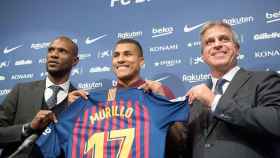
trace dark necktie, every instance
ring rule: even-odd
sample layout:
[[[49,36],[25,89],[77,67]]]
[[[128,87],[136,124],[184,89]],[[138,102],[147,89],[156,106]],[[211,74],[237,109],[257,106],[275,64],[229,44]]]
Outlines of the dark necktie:
[[[215,86],[214,93],[215,95],[220,94],[218,95],[223,95],[223,86],[225,82],[226,84],[227,80],[222,78],[220,79],[218,79],[216,85]]]
[[[51,109],[56,106],[57,102],[57,96],[58,92],[62,89],[61,88],[60,86],[53,85],[48,88],[52,89],[53,92],[51,96],[46,102],[49,109]]]

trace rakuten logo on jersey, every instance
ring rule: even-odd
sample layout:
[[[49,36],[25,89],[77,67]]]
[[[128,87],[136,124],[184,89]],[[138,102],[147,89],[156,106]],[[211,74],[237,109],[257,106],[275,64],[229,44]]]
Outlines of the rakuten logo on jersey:
[[[210,79],[210,76],[212,75],[208,74],[195,74],[193,73],[189,75],[185,74],[182,76],[182,80],[183,82],[187,82],[192,83],[206,81],[204,80]]]
[[[10,61],[3,61],[1,62],[0,63],[0,69],[4,68],[9,67],[9,65]]]
[[[125,6],[132,4],[139,4],[151,1],[149,0],[111,0],[110,7]]]
[[[266,58],[271,57],[280,56],[280,49],[275,49],[277,50],[271,50],[257,51],[255,53],[255,58]]]
[[[182,63],[181,59],[176,59],[172,60],[166,60],[155,62],[154,65],[156,67],[164,66],[167,67],[173,67]]]
[[[101,82],[93,82],[89,83],[85,82],[87,83],[78,83],[78,89],[91,90],[92,89],[99,88],[103,86],[103,83]]]
[[[266,18],[266,22],[268,23],[272,23],[278,21],[280,21],[280,10],[276,12],[266,12],[265,16]]]
[[[170,51],[174,51],[179,49],[178,46],[178,44],[169,44],[171,45],[166,45],[160,46],[150,47],[149,50],[151,53],[160,52]]]
[[[172,34],[174,32],[174,28],[172,27],[162,27],[160,28],[153,28],[152,31],[152,35],[153,33],[152,38],[154,38],[164,36],[166,36]]]
[[[0,96],[3,96],[8,94],[11,90],[12,89],[1,89],[0,92]]]
[[[254,36],[254,40],[262,40],[271,39],[280,38],[280,32],[274,32],[272,33],[265,33],[255,34]]]
[[[234,17],[226,19],[223,19],[222,21],[229,24],[230,25],[235,26],[233,25],[238,25],[246,23],[252,23],[254,21],[254,17],[252,16],[248,16],[246,17]]]
[[[11,80],[15,80],[28,79],[32,79],[34,76],[33,72],[32,74],[18,74],[12,75]]]
[[[128,38],[133,38],[140,37],[144,34],[143,33],[142,31],[138,31],[134,32],[127,32],[119,33],[117,34],[117,38],[121,39]]]

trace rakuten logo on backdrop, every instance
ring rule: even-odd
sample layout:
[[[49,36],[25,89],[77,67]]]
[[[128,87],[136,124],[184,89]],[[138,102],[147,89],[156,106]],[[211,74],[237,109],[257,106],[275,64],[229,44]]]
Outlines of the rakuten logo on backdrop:
[[[245,17],[245,16],[243,17],[234,17],[226,19],[223,19],[223,22],[228,23],[228,24],[233,26],[234,25],[238,25],[246,23],[252,23],[254,21],[254,17],[253,16],[249,16]]]
[[[273,12],[266,12],[265,16],[266,18],[266,22],[268,23],[277,22],[275,21],[280,21],[280,9],[279,11]]]
[[[117,34],[117,38],[121,39],[128,38],[133,38],[140,37],[144,34],[143,33],[142,31],[138,31],[134,32],[127,32],[119,33]]]
[[[125,6],[132,4],[139,4],[151,1],[149,0],[111,0],[110,7]]]
[[[210,74],[195,74],[193,73],[189,75],[185,74],[182,76],[182,80],[183,82],[187,82],[192,83],[206,81],[204,80],[210,79]]]
[[[87,83],[78,83],[78,89],[90,90],[93,89],[98,88],[103,86],[102,82],[93,82],[89,83],[85,82]]]

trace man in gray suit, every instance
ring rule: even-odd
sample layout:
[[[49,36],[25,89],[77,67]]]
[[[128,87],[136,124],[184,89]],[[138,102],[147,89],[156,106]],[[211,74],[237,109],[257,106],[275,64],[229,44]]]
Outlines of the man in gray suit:
[[[46,68],[48,73],[46,80],[35,81],[27,83],[21,83],[16,85],[4,100],[0,107],[0,146],[3,150],[1,157],[6,157],[12,154],[27,137],[35,133],[40,134],[49,122],[57,120],[55,116],[67,107],[67,99],[68,93],[76,89],[70,84],[69,78],[72,67],[76,65],[79,61],[78,54],[78,47],[70,38],[62,36],[55,39],[50,45],[48,49]],[[16,157],[36,157],[32,147],[28,147],[17,155]],[[55,89],[57,89],[55,93]]]
[[[190,121],[187,127],[188,133],[187,144],[189,153],[188,157],[199,158],[280,158],[280,79],[278,74],[273,72],[264,72],[248,71],[237,66],[237,57],[239,54],[239,44],[230,25],[222,22],[210,22],[203,27],[201,34],[202,57],[205,63],[209,65],[211,72],[211,81],[207,84],[203,84],[195,86],[188,91],[186,95],[189,97],[189,103],[192,103]]]

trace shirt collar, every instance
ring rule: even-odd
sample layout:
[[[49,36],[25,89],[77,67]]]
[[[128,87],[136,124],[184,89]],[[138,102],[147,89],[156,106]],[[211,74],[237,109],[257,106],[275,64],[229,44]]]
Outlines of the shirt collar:
[[[136,81],[129,86],[129,88],[136,88],[140,86],[145,83],[145,80],[141,79],[140,79]],[[125,88],[125,86],[118,82],[116,87],[119,88]]]
[[[233,68],[225,74],[222,78],[228,80],[226,81],[231,82],[236,73],[239,71],[240,67],[238,66],[236,66]],[[212,81],[212,83],[216,83],[218,79],[218,78],[211,77]]]
[[[63,90],[63,91],[68,92],[70,85],[70,80],[67,80],[67,81],[61,84],[60,84],[56,86],[60,86]],[[46,88],[48,88],[53,85],[57,85],[55,84],[47,77],[46,80]]]

